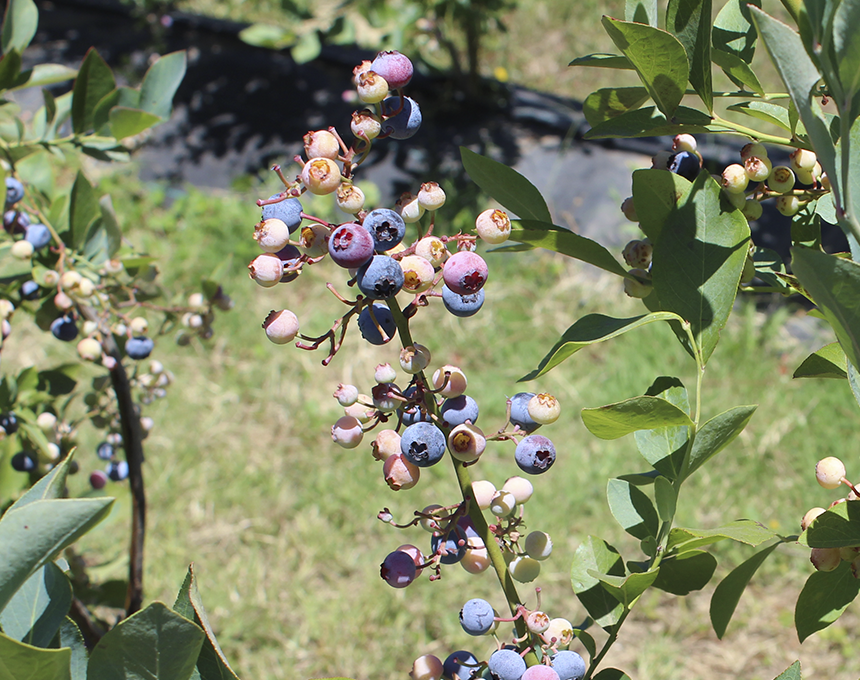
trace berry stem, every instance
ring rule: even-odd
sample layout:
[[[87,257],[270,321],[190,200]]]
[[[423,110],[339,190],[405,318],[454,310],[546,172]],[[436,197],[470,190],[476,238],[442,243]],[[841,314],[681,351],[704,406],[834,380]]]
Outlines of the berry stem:
[[[794,148],[803,148],[811,150],[808,145],[800,144],[796,139],[779,137],[774,135],[765,134],[757,130],[733,122],[714,114],[713,119],[714,124],[720,125],[726,127],[730,131],[736,132],[745,135],[762,143],[772,144]]]

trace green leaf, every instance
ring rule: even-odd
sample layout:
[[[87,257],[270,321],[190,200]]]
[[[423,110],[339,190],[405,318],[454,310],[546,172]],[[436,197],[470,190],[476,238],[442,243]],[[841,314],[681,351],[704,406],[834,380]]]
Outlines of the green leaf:
[[[57,161],[45,150],[40,150],[19,161],[16,166],[19,176],[25,183],[34,188],[46,196],[53,196],[55,189],[53,166]]]
[[[12,49],[5,53],[0,61],[0,90],[4,90],[13,86],[18,78],[20,73],[21,65],[21,55],[16,49]]]
[[[603,668],[597,675],[593,676],[594,680],[631,680],[631,678],[623,671],[616,668]]]
[[[660,521],[656,510],[649,497],[636,487],[623,480],[617,479],[610,479],[607,486],[607,498],[611,513],[622,528],[628,533],[642,541],[648,536],[657,537]]]
[[[701,426],[697,432],[693,444],[687,474],[687,478],[691,475],[700,467],[722,450],[738,436],[747,425],[758,405],[747,405],[735,407],[714,417]]]
[[[667,28],[681,43],[685,50],[689,66],[689,81],[709,112],[713,112],[713,94],[710,51],[711,43],[712,0],[669,0],[667,8]]]
[[[571,568],[571,581],[573,589],[582,604],[596,623],[606,630],[610,630],[618,621],[623,611],[623,606],[601,584],[590,572],[595,572],[607,575],[624,576],[625,572],[622,559],[616,549],[597,537],[590,536],[577,548]]]
[[[48,500],[60,498],[65,495],[65,483],[75,454],[71,453],[24,493],[11,507],[9,511],[19,509],[38,500]]]
[[[87,676],[89,680],[125,680],[129,678],[145,678],[149,680],[187,680],[192,674],[205,637],[204,632],[195,624],[171,610],[161,602],[154,602],[145,609],[122,621],[102,638],[92,651],[89,660]]]
[[[174,611],[197,624],[204,632],[206,636],[196,663],[196,667],[202,680],[239,680],[230,666],[215,636],[210,624],[197,587],[192,565],[191,565],[173,606]]]
[[[860,264],[847,259],[805,248],[793,247],[791,251],[792,257],[792,266],[794,273],[813,298],[816,304],[832,327],[841,346],[847,357],[855,367],[860,366],[860,307],[858,303],[857,292],[860,288]]]
[[[714,49],[710,54],[712,62],[721,68],[727,76],[741,88],[755,92],[761,96],[765,96],[764,90],[760,82],[750,66],[740,58],[734,54]],[[727,107],[731,110],[735,110],[734,107]]]
[[[575,637],[582,643],[589,655],[590,660],[594,658],[597,652],[596,644],[594,639],[588,632],[581,628],[574,628],[573,631]]]
[[[615,137],[630,138],[647,136],[670,135],[681,133],[692,133],[725,132],[724,126],[712,124],[712,119],[707,113],[683,106],[677,108],[674,116],[669,120],[662,114],[657,111],[656,107],[650,106],[623,113],[598,124],[584,135],[584,139],[595,139]]]
[[[776,533],[768,529],[763,525],[750,519],[739,519],[714,529],[694,529],[677,527],[670,532],[670,538],[667,544],[667,550],[677,549],[680,553],[728,539],[755,547],[769,540],[779,537]]]
[[[624,319],[617,319],[599,314],[589,314],[576,321],[572,326],[567,329],[561,338],[541,361],[537,368],[519,380],[521,382],[535,379],[543,375],[581,349],[595,343],[605,341],[655,321],[664,320],[677,320],[677,315],[660,312]]]
[[[753,7],[750,11],[755,24],[776,67],[787,89],[811,140],[819,162],[830,180],[836,196],[841,193],[839,184],[835,157],[836,153],[828,125],[817,101],[811,96],[821,76],[818,70],[810,59],[798,34],[787,26],[758,9]]]
[[[71,111],[72,119],[72,126],[75,133],[82,134],[93,129],[93,113],[96,106],[102,98],[115,89],[116,83],[111,69],[94,48],[90,48],[87,53],[81,65],[74,85]]]
[[[795,371],[791,377],[796,378],[816,378],[847,379],[846,357],[839,344],[835,342],[825,346],[808,356]]]
[[[729,106],[728,110],[735,111],[780,127],[791,133],[792,131],[791,123],[788,110],[784,107],[766,102],[756,101],[742,102]]]
[[[574,233],[568,229],[547,223],[529,220],[519,220],[513,222],[510,238],[533,246],[552,250],[587,263],[614,274],[627,278],[631,278],[627,271],[605,247],[592,240]]]
[[[101,264],[115,255],[120,249],[122,236],[112,204],[111,195],[105,195],[99,201],[101,213],[101,219],[97,219],[92,225],[87,235],[83,250],[85,256],[96,265]]]
[[[9,89],[14,90],[31,87],[40,87],[70,80],[77,76],[78,71],[60,64],[51,64],[38,64],[31,69],[26,70],[19,73],[13,84]]]
[[[238,37],[245,43],[253,46],[276,50],[280,50],[289,46],[295,42],[296,38],[294,33],[278,26],[269,24],[256,23],[248,26],[239,32]]]
[[[160,57],[147,71],[140,88],[140,97],[138,108],[164,120],[168,119],[171,114],[174,95],[185,75],[187,62],[185,51],[176,51]]]
[[[6,54],[13,49],[22,52],[30,43],[35,35],[38,24],[38,10],[33,0],[8,0],[5,13],[2,30],[2,52]]]
[[[71,649],[43,649],[25,644],[0,633],[0,677],[4,680],[71,680],[69,667],[71,656]]]
[[[51,369],[38,372],[39,383],[38,386],[39,391],[45,392],[54,397],[69,394],[74,390],[77,384],[77,378],[82,368],[81,364],[77,363],[70,363],[58,365]]]
[[[82,248],[91,227],[100,215],[100,209],[96,192],[83,173],[79,170],[71,190],[69,212],[69,221],[73,247]]]
[[[860,546],[860,502],[854,501],[847,501],[833,506],[816,518],[799,538],[798,542],[809,547],[822,548],[835,548]]]
[[[83,637],[79,628],[70,618],[66,617],[60,629],[60,648],[69,648],[71,651],[71,659],[70,664],[71,680],[86,680],[87,676],[88,652]]]
[[[653,586],[671,594],[684,596],[694,591],[700,590],[708,584],[717,566],[717,561],[709,552],[698,550],[692,550],[676,555],[665,558],[660,564],[660,572]]]
[[[795,611],[795,625],[800,643],[812,634],[828,626],[838,619],[860,592],[860,579],[854,578],[849,564],[843,561],[834,571],[827,572],[817,571],[808,578],[797,600]]]
[[[118,141],[140,133],[159,123],[162,119],[155,115],[138,109],[121,107],[118,106],[111,109],[109,115],[111,133]]]
[[[670,480],[675,480],[679,475],[683,462],[690,429],[686,426],[669,426],[648,430],[640,430],[634,433],[635,444],[641,455],[660,473]],[[688,414],[690,410],[687,392],[680,380],[663,376],[657,379],[647,390],[646,395],[662,398]]]
[[[616,55],[604,53],[595,53],[574,59],[567,65],[572,66],[583,66],[604,68],[630,70],[634,68],[629,59],[625,56]]]
[[[688,60],[683,45],[670,33],[647,25],[631,22],[624,22],[604,16],[602,22],[607,32],[620,51],[629,59],[660,111],[669,119],[673,116],[685,93],[689,72]]]
[[[0,614],[0,625],[7,636],[33,646],[47,648],[63,623],[72,600],[72,586],[65,574],[54,563],[49,562],[29,578],[14,595]]]
[[[0,610],[4,607],[15,593],[28,578],[59,551],[79,538],[106,516],[113,502],[113,498],[94,498],[90,499],[64,499],[38,500],[8,511],[0,520],[0,552],[5,558],[0,564]]]
[[[296,44],[292,47],[290,52],[293,59],[296,63],[301,64],[309,62],[315,59],[319,56],[321,49],[321,44],[319,35],[317,31],[311,30],[299,36]]]
[[[677,497],[677,493],[672,483],[669,479],[663,476],[659,476],[654,481],[655,503],[660,520],[664,522],[667,522],[672,520],[676,511]]]
[[[623,87],[621,88],[603,88],[591,93],[586,99],[583,105],[583,112],[589,125],[594,127],[603,122],[631,110],[637,109],[651,97],[644,87]]]
[[[691,426],[692,422],[688,414],[665,399],[644,395],[600,407],[582,409],[582,420],[590,432],[601,439],[615,439],[639,430],[650,430],[670,426]]]
[[[840,113],[848,116],[851,101],[860,89],[860,42],[857,38],[857,28],[860,23],[860,0],[842,0],[836,5],[832,21],[832,48],[835,65],[843,92],[843,102],[840,106]]]
[[[730,572],[716,588],[711,598],[710,611],[711,623],[718,638],[722,639],[730,622],[742,594],[752,577],[764,561],[780,544],[776,543],[757,553]]]
[[[140,99],[140,94],[138,90],[126,87],[117,87],[102,98],[96,106],[93,113],[93,126],[96,134],[112,137],[113,139],[114,135],[111,129],[111,121],[110,117],[112,109],[116,107],[123,107],[138,110]]]
[[[747,64],[750,64],[754,56],[757,37],[757,32],[751,21],[748,4],[761,7],[761,0],[754,0],[749,3],[745,0],[728,0],[716,17],[712,31],[712,42],[714,50],[718,50],[735,56]]]
[[[802,680],[800,660],[794,662],[791,666],[778,676],[774,680]]]
[[[652,585],[659,573],[659,567],[651,571],[639,573],[633,573],[626,576],[616,576],[599,573],[590,569],[589,574],[599,580],[604,589],[622,604],[625,609],[629,609],[640,595]]]
[[[463,165],[470,178],[486,193],[520,218],[552,223],[552,219],[545,201],[539,191],[530,181],[508,166],[471,151],[464,147],[459,147]]]
[[[658,10],[656,0],[626,0],[625,7],[625,20],[632,22],[636,22],[654,26],[658,26]]]
[[[713,352],[733,306],[747,254],[750,233],[748,223],[738,210],[724,208],[721,198],[721,187],[703,170],[683,196],[662,189],[663,195],[654,194],[666,185],[666,180],[656,179],[651,173],[673,174],[657,170],[633,172],[634,203],[638,206],[657,206],[660,214],[667,214],[660,231],[655,233],[653,221],[640,223],[653,244],[652,276],[653,290],[646,303],[652,311],[671,311],[689,322],[705,364]],[[673,325],[673,329],[687,351],[693,354],[688,338],[679,325]]]

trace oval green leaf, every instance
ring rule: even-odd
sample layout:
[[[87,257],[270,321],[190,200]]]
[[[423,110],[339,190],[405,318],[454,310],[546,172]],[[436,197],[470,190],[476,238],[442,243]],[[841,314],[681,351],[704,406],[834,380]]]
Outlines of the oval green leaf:
[[[807,580],[798,598],[795,609],[795,625],[800,643],[814,633],[825,628],[836,621],[857,596],[860,591],[860,580],[853,576],[849,563],[843,561],[834,571],[826,572],[819,571],[812,574]]]
[[[603,88],[591,93],[583,104],[583,112],[589,125],[594,127],[605,121],[632,110],[636,110],[650,98],[648,91],[642,87],[626,87],[624,88]]]
[[[650,498],[637,487],[622,479],[610,479],[607,486],[607,499],[612,515],[625,531],[631,535],[641,540],[649,536],[656,538],[659,530],[660,519]]]
[[[460,147],[461,160],[468,175],[482,190],[521,219],[552,223],[552,218],[545,201],[539,191],[530,181],[507,165],[476,153],[464,147]]]
[[[712,596],[710,606],[710,616],[713,628],[718,638],[722,638],[732,617],[743,592],[754,574],[764,561],[780,544],[776,543],[760,551],[730,572],[717,587]]]
[[[686,412],[664,399],[645,395],[600,407],[582,409],[583,422],[592,434],[603,439],[615,439],[639,430],[650,430],[670,426],[689,426],[693,424]]]
[[[795,371],[792,376],[794,379],[803,378],[847,379],[847,362],[845,354],[838,343],[834,342],[825,346],[808,356]]]

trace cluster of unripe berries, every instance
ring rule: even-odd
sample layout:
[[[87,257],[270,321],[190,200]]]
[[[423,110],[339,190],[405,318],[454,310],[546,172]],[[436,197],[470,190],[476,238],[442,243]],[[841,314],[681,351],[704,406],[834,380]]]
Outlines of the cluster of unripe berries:
[[[860,495],[853,484],[846,477],[846,469],[842,461],[838,457],[829,456],[818,461],[815,468],[816,478],[820,486],[826,489],[836,489],[843,485],[849,487],[849,492],[846,497],[833,501],[827,509],[820,507],[813,507],[806,512],[801,521],[801,530],[806,531],[815,520],[829,509],[846,502],[852,502],[860,500]],[[833,571],[844,561],[850,562],[851,571],[855,578],[860,578],[860,545],[838,548],[811,548],[810,560],[817,571]]]
[[[814,153],[805,149],[796,149],[790,156],[790,163],[786,166],[773,166],[763,145],[759,143],[748,143],[740,151],[741,162],[728,165],[719,176],[713,178],[721,185],[725,199],[751,222],[762,216],[762,201],[774,197],[777,211],[787,216],[795,215],[805,203],[830,191],[829,182]],[[693,182],[701,170],[703,160],[698,152],[696,139],[690,134],[675,135],[672,151],[659,152],[652,160],[652,169],[668,170]],[[622,254],[635,280],[625,279],[623,288],[628,296],[639,298],[647,297],[651,291],[651,274],[652,244],[646,239],[629,241]],[[627,220],[640,222],[632,196],[623,201],[621,208]],[[750,283],[755,275],[753,259],[749,252],[741,280],[742,284]]]
[[[485,260],[475,252],[476,236],[461,234],[453,237],[433,236],[436,212],[446,201],[445,191],[435,182],[424,182],[416,194],[405,193],[393,207],[366,208],[363,191],[353,183],[354,174],[375,138],[406,139],[417,130],[416,113],[420,122],[417,104],[399,92],[412,76],[412,66],[407,57],[397,52],[381,52],[372,62],[366,61],[354,69],[358,98],[376,108],[354,113],[351,128],[356,141],[349,147],[334,128],[309,132],[304,139],[305,158],[296,157],[303,167],[293,182],[286,179],[278,165],[274,168],[284,183],[285,190],[257,203],[262,207],[261,221],[255,226],[254,237],[264,252],[249,264],[250,277],[264,288],[296,280],[305,266],[315,264],[327,257],[348,272],[348,285],[357,287],[356,301],[349,301],[331,289],[351,309],[321,338],[299,335],[300,321],[291,310],[272,310],[262,325],[269,339],[278,345],[293,342],[298,336],[311,344],[297,343],[300,348],[315,349],[329,339],[333,355],[339,347],[349,321],[355,315],[361,335],[372,344],[385,344],[396,334],[395,318],[386,302],[401,293],[409,297],[409,315],[433,298],[440,298],[447,311],[461,318],[473,315],[483,306],[488,269]],[[317,195],[334,194],[337,206],[352,219],[337,225],[306,214],[298,198],[306,191]],[[503,242],[510,235],[511,221],[502,210],[489,209],[476,218],[477,237],[493,245]],[[407,239],[408,224],[416,224],[417,238]],[[429,213],[429,226],[424,231],[419,222]]]

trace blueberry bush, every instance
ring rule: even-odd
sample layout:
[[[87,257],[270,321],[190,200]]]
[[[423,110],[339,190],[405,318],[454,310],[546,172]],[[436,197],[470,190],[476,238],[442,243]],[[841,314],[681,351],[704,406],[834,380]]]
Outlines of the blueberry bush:
[[[452,483],[440,501],[402,516],[382,506],[377,518],[394,530],[422,536],[421,546],[392,537],[391,550],[380,556],[380,577],[394,589],[410,588],[422,576],[444,589],[447,569],[496,573],[499,599],[466,598],[458,617],[471,648],[415,658],[412,680],[570,680],[627,678],[626,672],[603,663],[633,609],[650,588],[683,597],[710,584],[718,564],[712,546],[730,540],[754,551],[718,583],[711,600],[710,623],[721,638],[748,583],[764,561],[778,550],[809,550],[811,573],[797,599],[794,625],[801,641],[835,621],[860,592],[858,494],[841,459],[828,455],[816,465],[815,478],[824,489],[847,487],[845,499],[806,511],[797,534],[781,535],[752,519],[733,519],[717,526],[690,528],[678,514],[680,491],[700,469],[724,462],[757,408],[749,403],[709,414],[705,378],[739,293],[771,292],[804,297],[832,329],[835,341],[810,355],[793,377],[847,380],[859,404],[860,320],[857,315],[860,177],[855,149],[860,105],[860,40],[853,29],[860,16],[858,0],[784,0],[795,29],[750,4],[729,0],[718,12],[705,0],[670,0],[664,17],[653,0],[628,1],[624,20],[606,17],[601,22],[620,53],[578,57],[571,66],[634,70],[642,86],[600,89],[584,100],[591,138],[671,135],[672,147],[632,174],[633,191],[620,210],[643,231],[619,253],[554,224],[546,202],[532,183],[508,167],[464,148],[461,161],[472,180],[500,205],[476,215],[474,232],[440,236],[436,221],[446,193],[431,178],[390,206],[371,206],[354,181],[373,144],[405,144],[423,123],[419,102],[405,96],[414,67],[400,51],[381,52],[352,71],[361,109],[351,116],[349,143],[334,126],[309,132],[293,168],[273,166],[284,189],[257,202],[261,216],[252,234],[262,251],[248,266],[250,278],[263,288],[302,285],[302,272],[319,264],[340,277],[325,286],[338,313],[330,327],[309,332],[290,309],[271,310],[261,324],[272,343],[323,352],[323,366],[348,353],[359,335],[371,345],[399,344],[399,365],[379,364],[365,386],[338,384],[333,395],[345,412],[331,427],[332,441],[347,450],[367,445],[391,491],[407,491],[420,483],[422,469],[449,464]],[[538,387],[507,398],[506,419],[499,428],[480,419],[480,404],[467,393],[474,378],[447,361],[457,348],[423,346],[410,325],[415,315],[452,314],[464,323],[494,302],[483,287],[493,272],[478,249],[487,246],[511,252],[544,247],[618,276],[618,292],[643,300],[644,313],[627,319],[594,313],[573,322],[522,381],[535,382],[579,351],[658,321],[668,323],[697,372],[692,391],[673,376],[655,376],[642,394],[581,411],[582,422],[595,437],[606,440],[630,436],[641,457],[605,486],[609,512],[640,549],[624,556],[606,539],[590,535],[577,550],[569,573],[578,605],[520,595],[521,585],[536,582],[554,543],[525,509],[535,490],[529,478],[565,464],[566,451],[543,432],[563,415],[560,401]],[[108,504],[104,499],[62,499],[63,480],[74,460],[60,461],[0,518],[0,546],[14,558],[0,564],[0,641],[23,670],[44,663],[45,677],[235,677],[212,634],[190,571],[173,610],[158,602],[124,620],[93,646],[65,614],[71,607],[67,575],[54,554],[98,521]],[[41,211],[29,182],[7,181],[7,201],[40,219],[54,238],[50,257],[69,257],[61,234],[91,233],[94,227],[73,227],[76,210]],[[761,217],[764,203],[790,219],[790,262],[752,242],[749,224]],[[740,137],[738,162],[719,168],[703,167],[696,136],[729,133]],[[765,92],[751,66],[754,51],[764,46],[784,83],[785,93]],[[507,449],[513,475],[504,480],[480,479],[481,457],[488,448]],[[107,132],[117,148],[120,101],[146,113],[145,81],[137,100],[125,92],[108,101]],[[302,197],[330,195],[345,217],[339,225],[303,211]],[[828,254],[821,246],[821,221],[841,227],[851,252]],[[83,309],[73,295],[73,307],[54,309],[55,336],[65,338]],[[39,233],[16,240],[12,229],[8,255],[31,264]],[[3,417],[24,423],[22,441],[38,430],[36,409],[17,408]],[[4,53],[17,54],[7,37],[27,2],[12,2],[4,24]],[[12,457],[12,466],[33,472],[47,466],[40,455]],[[84,126],[62,142],[92,151]],[[152,349],[144,337],[124,347],[132,360]],[[712,80],[718,68],[736,89],[716,91]],[[71,98],[87,92],[86,68],[81,68]],[[791,152],[786,163],[774,166],[768,155],[778,148]],[[123,476],[109,439],[110,477]],[[778,677],[783,680],[801,677],[798,661]],[[23,527],[38,527],[45,540],[33,541]],[[23,159],[7,158],[17,181]],[[121,354],[106,366],[113,376],[123,364]],[[216,303],[219,290],[210,283],[205,301]]]

